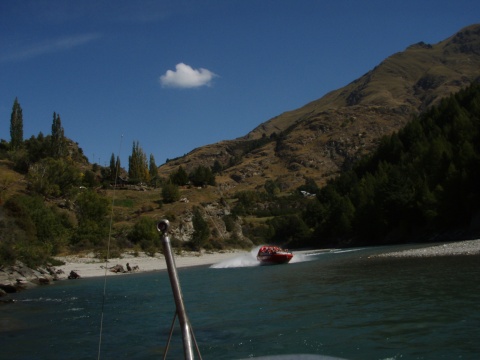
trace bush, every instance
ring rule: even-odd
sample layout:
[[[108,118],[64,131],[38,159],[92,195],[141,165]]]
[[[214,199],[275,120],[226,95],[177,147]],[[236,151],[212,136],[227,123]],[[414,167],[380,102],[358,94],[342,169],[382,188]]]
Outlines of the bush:
[[[17,257],[12,245],[4,241],[3,241],[1,242],[0,243],[0,264],[5,265],[13,265],[17,259]]]
[[[210,235],[210,230],[207,222],[203,218],[202,214],[199,207],[194,207],[193,212],[193,217],[192,221],[194,229],[191,242],[194,249],[198,250],[204,246],[206,242]]]
[[[168,183],[163,186],[162,190],[162,194],[163,202],[168,203],[172,203],[179,200],[180,198],[180,194],[178,186],[172,183]]]
[[[155,252],[154,249],[160,247],[160,239],[159,234],[156,227],[156,222],[154,219],[147,217],[141,217],[133,227],[127,236],[130,241],[135,244],[139,244],[144,251],[149,252]]]
[[[226,231],[229,232],[233,231],[235,227],[235,217],[231,215],[225,215],[223,218],[223,220],[225,224]]]
[[[19,243],[21,244],[17,244],[18,250],[18,259],[22,261],[25,265],[31,268],[35,268],[36,267],[47,263],[49,258],[50,258],[50,254],[49,249],[43,246],[39,245],[34,245],[24,242]]]
[[[61,266],[65,265],[65,262],[54,258],[49,258],[48,261],[49,264],[53,266]]]

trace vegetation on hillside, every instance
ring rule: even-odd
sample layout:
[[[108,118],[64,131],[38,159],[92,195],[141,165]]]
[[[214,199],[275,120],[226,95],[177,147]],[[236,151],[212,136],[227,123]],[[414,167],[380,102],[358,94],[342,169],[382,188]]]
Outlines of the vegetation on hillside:
[[[154,157],[150,154],[149,161],[138,141],[134,142],[127,172],[121,168],[119,157],[112,154],[109,168],[90,164],[80,148],[66,137],[59,114],[54,113],[50,134],[45,136],[41,133],[26,140],[23,139],[23,121],[22,109],[17,97],[13,105],[10,122],[10,142],[2,140],[0,146],[0,160],[3,171],[0,175],[1,190],[0,195],[0,264],[12,264],[18,259],[32,266],[44,263],[53,256],[62,252],[95,251],[104,256],[107,241],[111,241],[113,249],[137,248],[152,253],[159,250],[160,245],[154,219],[140,215],[152,207],[143,204],[131,224],[110,227],[112,220],[112,198],[108,197],[106,191],[115,187],[126,189],[130,186],[142,185],[142,189],[163,186],[163,199],[159,197],[157,201],[159,205],[179,200],[179,187],[178,180],[159,179]],[[187,181],[197,186],[215,185],[215,178],[210,169],[199,166],[190,174],[185,174]],[[126,199],[116,205],[121,207],[128,203]]]
[[[293,206],[298,200],[294,195],[289,202],[291,209],[300,209],[280,221],[276,217],[267,223],[272,227],[270,240],[277,240],[276,234],[284,234],[284,239],[295,245],[326,246],[387,244],[415,240],[425,240],[446,235],[454,237],[476,235],[468,233],[472,221],[480,211],[480,107],[480,84],[475,84],[443,100],[440,104],[414,119],[400,131],[382,139],[377,150],[359,161],[352,167],[319,190],[307,180],[303,190],[316,194],[315,198],[311,198],[304,207]],[[244,194],[239,194],[237,207],[244,213],[253,213],[259,209],[254,201],[246,199]],[[285,231],[285,224],[288,220],[291,234]],[[275,209],[280,204],[276,200]]]

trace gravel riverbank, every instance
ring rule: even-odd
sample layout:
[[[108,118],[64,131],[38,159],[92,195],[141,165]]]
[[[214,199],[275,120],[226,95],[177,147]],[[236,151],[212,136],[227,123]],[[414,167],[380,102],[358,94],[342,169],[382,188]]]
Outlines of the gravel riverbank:
[[[444,243],[440,244],[432,244],[429,246],[425,245],[425,247],[415,248],[392,252],[388,252],[372,256],[375,257],[427,257],[444,256],[467,255],[480,255],[480,239],[475,240],[468,240]]]

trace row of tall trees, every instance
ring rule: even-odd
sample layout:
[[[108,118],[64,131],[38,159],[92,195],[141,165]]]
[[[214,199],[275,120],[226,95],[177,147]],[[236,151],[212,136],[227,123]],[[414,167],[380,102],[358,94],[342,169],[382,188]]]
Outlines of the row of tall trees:
[[[64,131],[59,114],[53,113],[53,119],[50,135],[45,136],[40,132],[37,137],[33,136],[25,140],[23,138],[23,112],[17,97],[13,104],[10,122],[10,143],[2,143],[3,147],[10,152],[10,156],[14,163],[15,169],[23,173],[27,173],[31,165],[42,159],[49,157],[56,159],[60,159],[69,156],[68,141],[64,134]],[[79,154],[74,154],[77,159],[83,159],[84,157],[79,148]]]
[[[13,162],[14,169],[26,176],[28,194],[14,194],[6,199],[1,209],[3,226],[0,227],[0,263],[9,263],[19,259],[32,266],[45,263],[46,259],[69,246],[80,248],[97,246],[107,239],[108,224],[106,217],[109,207],[109,202],[92,188],[97,182],[95,174],[90,169],[82,173],[80,165],[88,162],[82,151],[66,138],[60,115],[54,112],[50,135],[45,136],[41,133],[28,139],[23,140],[23,112],[17,97],[13,105],[10,121],[10,143],[2,142],[2,157],[6,157]],[[67,208],[72,212],[65,212],[59,208]]]
[[[159,180],[157,166],[153,154],[150,154],[148,162],[146,154],[140,146],[138,141],[134,141],[132,148],[132,152],[129,158],[129,164],[128,173],[130,182],[137,183],[150,183],[157,186]]]
[[[54,112],[50,135],[47,142],[41,132],[37,138],[32,137],[30,143],[26,143],[23,138],[23,112],[17,97],[15,99],[12,109],[10,124],[10,142],[9,147],[13,152],[27,146],[28,155],[27,164],[23,164],[24,171],[26,171],[25,167],[35,162],[41,158],[50,157],[57,159],[63,158],[67,155],[68,151],[67,141],[61,121],[60,115]],[[157,166],[153,154],[150,154],[149,161],[138,141],[134,141],[132,149],[132,153],[129,157],[129,162],[128,173],[130,181],[134,183],[158,181]],[[109,173],[107,176],[113,181],[120,172],[121,165],[119,157],[113,154],[110,160]]]

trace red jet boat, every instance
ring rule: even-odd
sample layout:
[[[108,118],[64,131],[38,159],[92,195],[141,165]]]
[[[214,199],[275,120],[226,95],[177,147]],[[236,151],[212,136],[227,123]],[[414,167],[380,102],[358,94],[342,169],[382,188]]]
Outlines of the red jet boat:
[[[287,250],[274,246],[262,246],[259,250],[257,256],[257,260],[263,265],[268,265],[288,263],[293,257],[293,254]]]

